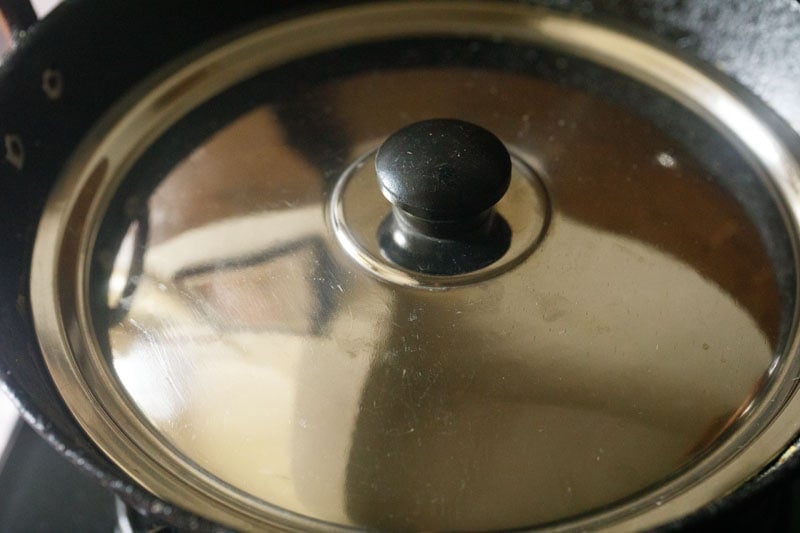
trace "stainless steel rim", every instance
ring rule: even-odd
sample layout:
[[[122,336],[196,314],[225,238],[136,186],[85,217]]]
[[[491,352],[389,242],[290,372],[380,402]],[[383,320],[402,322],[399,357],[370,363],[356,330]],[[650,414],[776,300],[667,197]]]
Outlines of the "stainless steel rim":
[[[506,5],[439,3],[376,4],[332,10],[265,27],[202,55],[196,54],[164,69],[127,96],[87,136],[51,194],[38,230],[31,276],[31,299],[39,340],[47,364],[59,390],[77,420],[98,446],[136,481],[161,498],[216,521],[244,530],[270,526],[330,530],[331,525],[305,518],[251,498],[198,469],[165,443],[139,415],[116,383],[96,342],[87,308],[87,257],[109,200],[130,166],[159,134],[201,102],[260,71],[312,53],[356,43],[401,36],[438,34],[504,37],[555,47],[615,70],[667,94],[711,123],[747,156],[781,204],[797,257],[797,235],[800,231],[800,198],[794,188],[800,179],[796,140],[777,133],[755,109],[759,106],[689,64],[649,44],[602,26],[538,9]],[[554,529],[610,528],[627,530],[649,528],[689,513],[726,494],[760,471],[787,447],[800,427],[800,401],[793,378],[800,374],[798,343],[793,331],[787,356],[770,369],[774,385],[751,404],[751,421],[686,472],[642,496],[610,509],[555,526]]]

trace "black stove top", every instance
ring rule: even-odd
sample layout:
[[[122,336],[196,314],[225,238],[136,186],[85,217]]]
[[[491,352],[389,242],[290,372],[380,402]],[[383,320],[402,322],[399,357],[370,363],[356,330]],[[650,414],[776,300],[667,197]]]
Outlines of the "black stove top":
[[[55,451],[24,422],[18,421],[4,454],[0,451],[0,532],[51,532],[64,531],[109,533],[115,531],[117,520],[114,496],[72,465]]]

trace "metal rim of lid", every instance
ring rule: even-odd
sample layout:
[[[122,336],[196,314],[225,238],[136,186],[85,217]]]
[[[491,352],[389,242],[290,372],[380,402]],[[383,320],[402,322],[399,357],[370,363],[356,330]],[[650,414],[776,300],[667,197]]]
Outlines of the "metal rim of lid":
[[[211,51],[200,51],[162,70],[123,99],[86,137],[51,194],[40,223],[31,275],[31,300],[39,341],[51,374],[69,409],[97,445],[135,480],[157,496],[217,522],[244,529],[268,525],[330,530],[332,526],[276,508],[219,482],[191,464],[156,435],[119,388],[96,342],[87,310],[86,259],[101,218],[116,187],[141,152],[179,118],[205,100],[264,69],[322,50],[393,37],[438,34],[471,35],[492,38],[499,36],[558,48],[615,70],[661,91],[704,118],[744,152],[772,190],[782,208],[796,258],[800,218],[800,198],[792,186],[800,177],[800,149],[793,134],[767,119],[762,105],[680,59],[652,45],[603,26],[540,9],[502,4],[473,4],[438,2],[353,6],[307,15],[258,30]],[[558,525],[556,529],[613,526],[639,529],[655,526],[689,513],[730,492],[764,468],[790,444],[800,425],[800,400],[793,377],[800,373],[795,313],[785,362],[769,368],[774,385],[751,409],[751,422],[697,463],[691,470],[624,504]],[[66,231],[79,224],[79,232]]]

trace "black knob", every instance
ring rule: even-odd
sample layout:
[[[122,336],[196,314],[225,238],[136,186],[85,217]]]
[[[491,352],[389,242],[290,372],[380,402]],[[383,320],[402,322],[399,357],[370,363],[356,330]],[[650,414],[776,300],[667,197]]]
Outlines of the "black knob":
[[[509,153],[501,141],[494,134],[479,126],[456,119],[431,119],[406,126],[389,137],[380,148],[376,156],[376,168],[382,192],[393,205],[416,217],[437,221],[450,221],[477,216],[493,206],[505,193],[510,183],[511,163]]]
[[[454,119],[433,119],[411,124],[394,133],[385,141],[376,154],[376,169],[381,190],[393,206],[393,212],[381,225],[379,236],[382,252],[389,259],[406,268],[430,274],[451,275],[479,269],[498,259],[507,249],[510,242],[510,230],[507,224],[492,208],[504,195],[510,183],[511,161],[507,149],[495,135],[480,126]]]

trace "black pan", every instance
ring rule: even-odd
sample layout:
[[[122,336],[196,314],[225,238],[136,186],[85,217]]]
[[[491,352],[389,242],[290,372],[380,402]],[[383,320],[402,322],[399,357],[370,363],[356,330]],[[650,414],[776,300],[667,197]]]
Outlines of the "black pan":
[[[93,445],[72,417],[54,387],[37,344],[29,301],[29,275],[34,237],[48,192],[82,137],[117,99],[158,67],[198,45],[261,20],[283,18],[313,7],[313,3],[288,2],[185,0],[68,0],[39,22],[27,0],[1,0],[0,7],[15,43],[0,68],[0,136],[4,141],[5,154],[0,165],[0,378],[27,422],[58,451],[102,485],[116,492],[127,504],[153,520],[188,529],[214,530],[215,525],[188,513],[166,506],[134,483]],[[631,2],[619,0],[541,0],[534,2],[625,28],[694,61],[706,62],[734,80],[746,91],[758,95],[794,132],[800,132],[800,4],[791,0],[724,0],[706,1],[646,0]],[[789,527],[787,507],[793,494],[788,490],[800,460],[796,454],[779,465],[775,465],[725,499],[667,528],[691,528],[718,524],[783,529]]]

